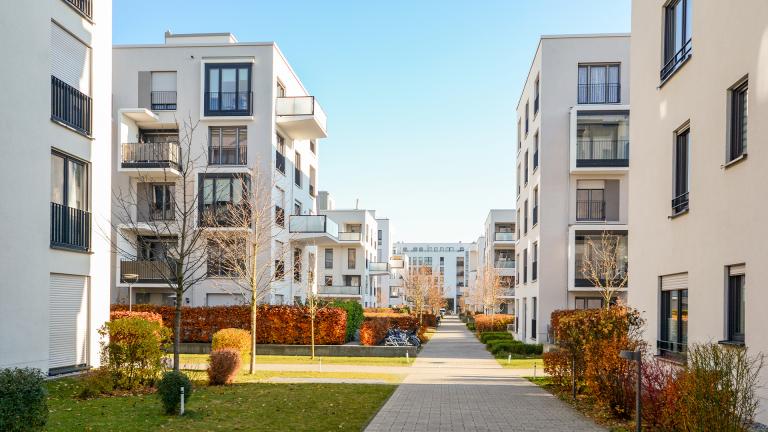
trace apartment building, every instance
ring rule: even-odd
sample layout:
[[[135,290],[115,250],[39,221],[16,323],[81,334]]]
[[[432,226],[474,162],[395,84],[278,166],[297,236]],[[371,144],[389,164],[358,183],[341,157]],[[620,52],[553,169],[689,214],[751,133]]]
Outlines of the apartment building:
[[[514,307],[514,296],[516,257],[515,249],[516,241],[516,211],[512,209],[491,209],[485,220],[483,238],[486,246],[482,248],[483,254],[480,264],[479,273],[488,268],[493,268],[500,278],[500,283],[504,289],[499,306],[499,311],[503,313],[513,313]]]
[[[0,306],[0,367],[33,367],[51,375],[99,365],[99,337],[97,331],[109,317],[109,224],[111,191],[110,186],[111,27],[112,17],[111,1],[48,0],[44,2],[18,3],[0,17],[0,36],[4,40],[0,52],[8,65],[0,74],[0,78],[6,83],[0,123],[5,142],[3,156],[0,160],[3,195],[10,198],[0,208],[0,215],[5,223],[0,228],[4,246],[0,254],[3,298]]]
[[[483,305],[478,295],[482,273],[481,269],[485,266],[485,252],[486,238],[480,235],[477,240],[470,245],[467,260],[467,282],[465,287],[460,290],[461,296],[459,300],[459,311],[470,311],[475,312],[483,310]]]
[[[515,299],[516,331],[521,340],[542,342],[547,340],[550,315],[555,310],[569,308],[592,308],[602,306],[601,292],[582,270],[585,260],[593,259],[589,245],[599,244],[604,233],[618,239],[619,270],[615,277],[620,278],[626,273],[627,265],[629,138],[629,34],[604,34],[598,35],[546,36],[541,38],[517,107],[517,223]],[[622,300],[626,298],[627,284],[617,295]]]
[[[402,273],[401,256],[394,260],[393,247],[393,240],[394,234],[391,222],[388,218],[377,218],[377,246],[376,261],[380,263],[388,263],[389,272],[380,277],[377,304],[384,306],[394,306],[404,304],[404,291]]]
[[[467,285],[469,253],[470,244],[462,243],[417,243],[395,242],[394,247],[395,255],[407,255],[409,268],[414,269],[424,266],[432,269],[432,274],[441,276],[443,283],[442,292],[447,304],[447,309],[457,313],[462,290]]]
[[[210,227],[205,218],[214,214],[217,221],[228,219],[226,214],[254,195],[259,197],[258,209],[266,208],[272,221],[270,244],[259,245],[258,266],[271,275],[263,301],[287,305],[303,299],[314,281],[316,252],[291,240],[287,225],[287,215],[316,215],[319,140],[326,137],[326,116],[314,96],[307,90],[275,43],[239,42],[231,33],[174,34],[166,32],[163,44],[115,46],[113,50],[114,138],[113,181],[115,192],[136,198],[129,206],[115,207],[117,244],[112,273],[113,301],[172,305],[177,299],[166,283],[170,269],[161,266],[168,243],[179,242],[177,229],[160,233],[152,227],[162,224],[180,227],[179,203],[188,195],[197,199],[196,227],[205,229],[206,237],[230,228]],[[191,271],[205,277],[177,300],[191,306],[239,304],[249,300],[231,270],[223,264],[221,247],[209,242],[203,264]],[[182,181],[182,172],[191,164],[192,180]]]
[[[358,301],[365,307],[373,307],[389,304],[385,302],[387,294],[382,294],[382,279],[389,276],[389,263],[378,259],[378,238],[379,226],[373,210],[355,209],[328,209],[320,211],[320,215],[291,215],[289,221],[289,229],[293,243],[315,250],[320,261],[317,271],[316,293],[319,297],[329,299],[353,299]]]
[[[664,1],[634,1],[632,7],[632,63],[631,80],[633,103],[631,141],[639,144],[632,149],[633,178],[629,193],[633,204],[630,208],[632,227],[629,241],[634,289],[629,292],[629,303],[642,312],[646,321],[645,336],[650,346],[657,349],[660,356],[683,361],[689,344],[711,342],[747,347],[753,353],[768,353],[768,344],[763,307],[768,301],[768,294],[763,287],[768,283],[768,250],[763,243],[768,230],[759,216],[765,213],[764,187],[768,184],[768,154],[762,142],[768,134],[768,126],[762,120],[768,107],[768,57],[766,31],[768,4],[758,0],[746,0],[736,5],[730,2]],[[759,421],[768,424],[768,391],[761,387]],[[761,380],[768,379],[765,369]]]

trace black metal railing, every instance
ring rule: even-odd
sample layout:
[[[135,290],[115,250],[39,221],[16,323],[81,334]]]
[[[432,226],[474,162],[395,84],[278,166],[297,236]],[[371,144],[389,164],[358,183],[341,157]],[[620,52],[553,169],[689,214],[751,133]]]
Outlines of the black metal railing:
[[[209,116],[242,115],[250,115],[252,112],[252,93],[248,91],[242,91],[238,92],[205,92],[205,115]]]
[[[145,283],[169,281],[174,279],[176,275],[176,270],[165,261],[139,260],[121,260],[120,265],[120,278],[121,282],[132,282]],[[129,281],[124,277],[129,274],[138,275],[138,279]]]
[[[247,144],[242,142],[238,145],[233,147],[225,147],[209,146],[209,165],[247,165]]]
[[[88,18],[92,18],[92,0],[63,0],[72,6]]]
[[[687,354],[687,344],[669,341],[657,340],[657,348],[659,353],[662,357],[669,358],[676,361],[683,362],[685,361]]]
[[[539,163],[539,154],[537,150],[533,155],[533,168],[534,170],[538,167]]]
[[[576,163],[577,167],[628,167],[629,163],[629,140],[621,139],[589,139],[581,138],[577,140],[577,148]]]
[[[286,162],[285,155],[284,155],[278,151],[276,151],[276,153],[275,168],[280,172],[284,174],[285,174],[285,168]]]
[[[177,110],[177,91],[151,91],[151,110]]]
[[[178,168],[180,160],[180,146],[178,142],[149,142],[145,143],[123,143],[121,165],[124,168],[156,168],[173,167]]]
[[[535,226],[538,222],[538,206],[534,206],[532,210],[532,226]]]
[[[673,214],[681,213],[689,209],[689,192],[684,193],[679,195],[672,199],[672,210]]]
[[[621,99],[620,94],[620,83],[596,83],[592,84],[578,84],[578,104],[615,104],[620,103]]]
[[[50,239],[51,246],[86,251],[90,250],[91,242],[91,213],[86,211],[51,202],[51,216]]]
[[[246,227],[250,218],[250,208],[245,204],[238,205],[226,204],[220,205],[206,205],[201,208],[199,225],[207,227]]]
[[[662,68],[660,72],[660,78],[662,81],[669,77],[673,72],[677,70],[680,65],[691,55],[692,47],[692,39],[688,39],[688,40],[670,59],[666,61]]]
[[[604,221],[606,217],[605,214],[605,201],[591,200],[576,200],[576,217],[577,221]]]
[[[90,136],[92,131],[92,102],[91,98],[63,81],[52,75],[51,78],[51,118],[73,129],[82,134]]]

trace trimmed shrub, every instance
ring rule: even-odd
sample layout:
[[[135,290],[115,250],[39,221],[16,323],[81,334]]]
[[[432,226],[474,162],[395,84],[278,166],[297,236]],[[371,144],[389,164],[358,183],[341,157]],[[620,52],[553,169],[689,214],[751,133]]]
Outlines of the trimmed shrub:
[[[110,321],[114,321],[118,319],[133,317],[141,318],[150,321],[155,321],[162,325],[163,323],[163,317],[159,313],[148,311],[139,311],[117,310],[112,310],[110,313]]]
[[[371,346],[380,344],[386,337],[389,326],[389,319],[385,317],[366,317],[360,330],[360,344]]]
[[[225,349],[233,349],[237,351],[242,355],[250,353],[251,343],[251,332],[247,330],[232,328],[218,330],[212,337],[211,351],[215,351]]]
[[[514,340],[514,336],[507,332],[485,332],[480,334],[480,341],[485,344],[492,340]]]
[[[388,323],[388,328],[397,327],[403,330],[413,331],[419,329],[419,319],[418,314],[414,315],[402,314],[389,312],[385,313],[379,312],[366,312],[364,313],[366,320],[370,318],[378,318],[385,319]]]
[[[44,386],[44,378],[40,370],[28,368],[12,368],[8,369],[0,369],[0,430],[10,432],[40,431],[44,429],[48,419],[47,392]]]
[[[94,398],[99,396],[112,394],[115,388],[115,379],[111,372],[105,368],[98,368],[90,371],[83,375],[80,381],[81,386],[76,397],[83,399],[87,399]]]
[[[360,328],[364,320],[364,316],[363,309],[359,302],[352,300],[337,300],[329,304],[331,306],[340,308],[345,310],[347,314],[346,327],[345,341],[349,342],[353,340],[356,333]]]
[[[514,315],[500,314],[489,315],[477,314],[474,318],[476,331],[480,332],[495,331],[497,332],[506,330],[508,324],[512,324],[514,321]]]
[[[231,384],[239,371],[241,364],[241,355],[236,349],[221,349],[211,352],[209,360],[209,366],[207,372],[209,379],[209,384],[214,385],[220,385]]]
[[[475,323],[473,322],[468,322],[466,325],[469,331],[474,331],[476,330]]]
[[[185,404],[189,401],[193,392],[191,381],[184,373],[171,371],[164,374],[158,384],[157,389],[157,393],[160,398],[165,414],[173,414],[178,412],[181,400],[180,393],[180,388],[184,386]]]
[[[568,351],[560,349],[555,349],[545,353],[544,352],[542,357],[545,371],[550,377],[554,385],[565,387],[571,385],[572,380],[571,375],[572,370],[571,357]]]
[[[156,381],[162,369],[162,358],[164,354],[164,348],[168,345],[171,332],[156,321],[148,321],[142,318],[134,317],[128,317],[105,323],[98,333],[103,337],[101,357],[103,366],[113,375],[115,388],[131,390],[150,385]]]
[[[423,313],[422,316],[422,321],[425,326],[432,327],[437,327],[437,315],[430,313]]]

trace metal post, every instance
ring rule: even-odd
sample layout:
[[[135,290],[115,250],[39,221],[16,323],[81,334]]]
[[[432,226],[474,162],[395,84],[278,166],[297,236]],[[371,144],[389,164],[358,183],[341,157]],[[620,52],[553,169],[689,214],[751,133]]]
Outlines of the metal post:
[[[184,386],[181,386],[180,389],[181,393],[180,406],[180,415],[184,415],[185,407],[185,391]]]

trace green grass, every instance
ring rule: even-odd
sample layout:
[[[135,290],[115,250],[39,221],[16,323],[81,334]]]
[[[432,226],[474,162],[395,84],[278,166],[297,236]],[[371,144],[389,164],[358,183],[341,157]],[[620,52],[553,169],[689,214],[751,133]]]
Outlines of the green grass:
[[[506,357],[501,358],[497,356],[496,360],[502,367],[512,369],[533,369],[535,364],[538,371],[540,371],[543,375],[544,371],[543,362],[541,358],[515,358],[513,357],[509,363]]]
[[[404,357],[317,357],[313,360],[308,356],[287,356],[257,355],[257,363],[268,364],[321,364],[350,365],[373,366],[409,366],[413,363],[414,357],[409,361]],[[181,354],[181,364],[188,363],[196,363],[207,364],[209,358],[208,354]],[[249,355],[244,355],[242,362],[244,368],[247,368],[250,363],[250,359]]]
[[[396,387],[392,385],[341,384],[289,384],[243,383],[218,387],[197,386],[187,407],[187,414],[183,417],[163,415],[158,398],[155,394],[97,398],[89,400],[79,400],[72,398],[79,387],[76,377],[48,382],[50,414],[47,431],[135,431],[157,430],[170,431],[242,431],[251,430],[274,431],[335,431],[339,430],[360,431],[389,397]]]

